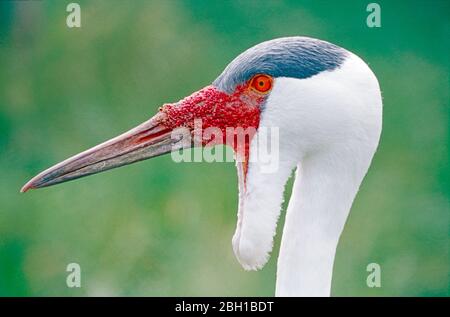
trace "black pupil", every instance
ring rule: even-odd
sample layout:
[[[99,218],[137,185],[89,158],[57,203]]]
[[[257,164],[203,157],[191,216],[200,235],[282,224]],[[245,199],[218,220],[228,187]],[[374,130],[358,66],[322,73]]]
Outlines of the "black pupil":
[[[264,86],[264,82],[262,81],[260,81],[259,84],[260,86]]]

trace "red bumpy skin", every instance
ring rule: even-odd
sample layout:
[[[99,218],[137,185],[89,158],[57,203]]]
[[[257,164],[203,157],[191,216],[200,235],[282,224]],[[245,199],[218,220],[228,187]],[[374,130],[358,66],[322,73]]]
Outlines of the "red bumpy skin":
[[[247,85],[238,86],[234,93],[228,94],[219,90],[213,86],[208,86],[174,104],[166,104],[159,110],[167,115],[162,123],[168,128],[173,129],[179,127],[186,127],[193,131],[194,129],[194,119],[202,119],[202,129],[213,127],[221,129],[223,140],[213,140],[215,144],[227,144],[237,151],[237,137],[236,132],[230,145],[230,138],[227,138],[227,128],[240,128],[244,130],[248,128],[253,128],[254,132],[258,128],[260,119],[260,107],[266,97],[250,89],[249,90]],[[247,139],[245,155],[246,161],[248,161],[248,143],[253,135],[249,135]],[[212,140],[203,139],[203,146]]]

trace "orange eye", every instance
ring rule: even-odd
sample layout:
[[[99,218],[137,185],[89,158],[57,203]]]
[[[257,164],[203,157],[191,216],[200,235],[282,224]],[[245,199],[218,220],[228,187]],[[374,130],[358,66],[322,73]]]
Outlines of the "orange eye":
[[[252,79],[250,85],[251,87],[259,92],[264,93],[266,93],[271,90],[272,86],[272,82],[273,80],[271,76],[260,74],[259,75],[255,75]]]

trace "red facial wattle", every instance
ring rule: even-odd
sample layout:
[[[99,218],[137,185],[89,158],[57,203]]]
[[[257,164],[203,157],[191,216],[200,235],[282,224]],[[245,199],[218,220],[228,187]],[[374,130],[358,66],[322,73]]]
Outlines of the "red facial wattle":
[[[219,90],[213,86],[208,86],[178,102],[173,104],[167,104],[162,107],[160,111],[166,114],[162,124],[169,129],[174,129],[180,127],[186,127],[193,131],[194,129],[194,120],[201,119],[203,130],[212,127],[220,129],[222,133],[222,140],[201,139],[204,146],[212,141],[216,144],[227,144],[237,151],[238,141],[237,143],[238,136],[235,134],[233,138],[227,137],[227,128],[241,128],[250,132],[251,127],[255,131],[259,126],[261,106],[266,96],[249,89],[248,85],[242,85],[237,87],[233,94],[228,94]],[[253,135],[249,135],[246,143],[245,141],[245,161],[248,161],[248,149],[250,140]]]

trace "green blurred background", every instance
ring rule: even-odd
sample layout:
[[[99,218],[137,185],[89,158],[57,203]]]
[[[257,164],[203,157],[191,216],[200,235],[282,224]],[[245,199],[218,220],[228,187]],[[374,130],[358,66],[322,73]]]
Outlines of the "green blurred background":
[[[269,264],[261,272],[244,272],[233,256],[231,242],[236,220],[237,202],[237,178],[233,163],[195,163],[175,164],[166,156],[62,185],[19,195],[19,188],[36,173],[65,158],[120,133],[150,117],[162,103],[175,101],[211,82],[238,53],[261,41],[281,36],[304,35],[327,40],[351,50],[368,62],[380,81],[384,99],[384,124],[381,144],[368,174],[355,201],[338,249],[334,272],[332,294],[337,296],[362,295],[449,296],[449,171],[448,167],[450,1],[376,1],[382,7],[382,28],[366,27],[367,1],[81,1],[82,28],[66,28],[66,6],[70,1],[43,1],[0,1],[0,296],[146,295],[269,296],[274,294],[276,265],[282,220],[279,225],[276,245]],[[82,288],[66,287],[66,264],[78,262],[82,269]],[[380,263],[382,270],[382,288],[368,288],[366,266],[372,262]]]

